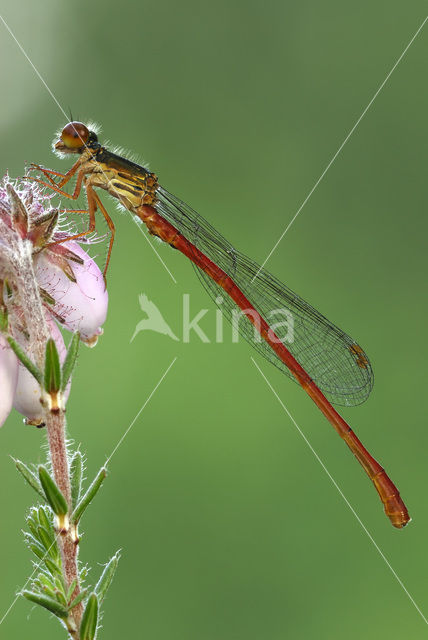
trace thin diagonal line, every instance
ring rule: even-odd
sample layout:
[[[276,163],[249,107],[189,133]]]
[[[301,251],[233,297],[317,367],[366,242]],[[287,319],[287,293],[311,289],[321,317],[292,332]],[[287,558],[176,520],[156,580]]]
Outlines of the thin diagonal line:
[[[111,459],[125,439],[131,429],[144,409],[147,405],[174,364],[178,357],[175,357],[170,364],[144,403],[120,439],[105,463],[106,468]],[[23,591],[34,575],[39,569],[42,563],[47,556],[50,550],[57,541],[58,535],[44,556],[35,567],[33,571],[25,583],[21,590],[21,593]],[[20,596],[20,592],[19,592],[1,619],[0,624],[1,625],[16,603]]]
[[[269,253],[253,278],[254,280],[270,258],[306,204],[309,200],[344,147],[362,120],[393,73],[428,20],[428,15],[417,30],[399,57],[396,61],[384,80],[380,85],[375,93],[363,111],[326,167],[290,221]]]
[[[158,388],[165,378],[176,361],[178,357],[175,357],[170,364],[148,397],[145,401],[132,421],[120,439],[110,455],[107,460],[104,466],[107,467],[111,459],[121,445],[125,439],[142,412],[149,402]]]
[[[159,253],[147,235],[142,227],[142,223],[140,223],[139,219],[133,215],[132,218],[135,223],[145,239],[160,261],[168,273],[175,284],[177,284],[177,281],[172,273],[169,269]]]
[[[31,60],[26,52],[10,28],[2,16],[0,14],[0,19],[3,23],[5,27],[30,65],[33,69],[37,76],[45,87],[48,92],[64,116],[68,118],[66,113],[61,106],[59,102],[51,90],[38,70]]]
[[[55,538],[51,545],[48,549],[43,557],[39,561],[21,589],[17,594],[13,601],[3,616],[0,620],[0,626],[8,615],[14,606],[21,595],[21,593],[26,587],[34,575],[40,568],[42,564],[52,548],[57,542],[60,534],[56,534]]]
[[[368,530],[345,495],[308,439],[294,419],[285,405],[253,357],[250,357],[253,363],[282,407],[309,448],[334,486],[356,519],[395,578],[411,602],[426,624],[428,625],[428,620],[422,612],[398,575]]]
[[[68,119],[68,115],[64,110],[54,94],[24,49],[6,22],[0,13],[0,19],[24,56],[27,60],[57,106],[66,119]],[[174,282],[176,284],[178,283],[166,265],[164,261],[145,235],[144,236],[160,261]],[[121,203],[121,195],[116,191],[116,196]],[[107,177],[101,166],[101,172],[106,179]],[[88,148],[85,143],[85,148]]]

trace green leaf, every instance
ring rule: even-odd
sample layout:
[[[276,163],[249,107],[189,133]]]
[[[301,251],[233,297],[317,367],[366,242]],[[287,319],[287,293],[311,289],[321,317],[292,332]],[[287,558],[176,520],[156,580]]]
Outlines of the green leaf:
[[[70,474],[71,490],[72,504],[75,508],[80,498],[81,492],[82,481],[83,471],[83,456],[78,449],[74,454],[71,460],[70,467]]]
[[[67,515],[68,511],[68,506],[65,498],[53,479],[50,475],[45,467],[39,464],[38,470],[40,482],[46,497],[46,498],[55,514],[59,516]]]
[[[56,589],[63,594],[64,601],[66,602],[66,594],[67,588],[65,580],[63,574],[54,576],[54,580]]]
[[[49,596],[52,600],[56,601],[56,593],[55,591],[48,588],[49,587],[44,586],[42,589],[41,593],[44,595]]]
[[[26,523],[30,530],[32,534],[36,537],[37,535],[37,524],[34,523],[31,518],[27,518],[27,519]]]
[[[68,617],[68,610],[57,601],[47,595],[35,593],[30,591],[25,590],[20,593],[30,601],[40,605],[48,610],[54,614],[58,617],[64,619]]]
[[[100,488],[107,474],[106,468],[102,467],[94,480],[76,507],[72,515],[72,519],[74,523],[78,523],[80,519],[84,512],[95,496]]]
[[[7,340],[10,346],[18,358],[27,369],[34,377],[41,386],[43,382],[43,376],[40,370],[36,366],[28,357],[20,345],[10,336],[8,336]]]
[[[44,573],[39,573],[37,577],[37,578],[42,585],[42,586],[53,590],[54,592],[55,587],[53,583],[50,578]]]
[[[45,564],[52,576],[61,575],[61,569],[56,562],[52,561],[45,553],[45,556],[43,560]]]
[[[24,536],[25,540],[28,544],[37,544],[41,549],[43,552],[43,546],[41,542],[38,538],[38,534],[37,529],[35,535],[33,535],[28,532],[24,532]]]
[[[61,391],[64,391],[72,374],[75,364],[78,352],[80,340],[80,333],[78,332],[73,335],[73,336],[69,344],[67,352],[62,368],[62,376]]]
[[[55,536],[53,530],[50,528],[48,529],[41,524],[37,527],[38,538],[47,548],[50,547],[55,541]]]
[[[117,552],[110,560],[105,567],[103,572],[94,590],[97,595],[99,599],[100,605],[103,600],[105,596],[107,591],[111,584],[115,574],[120,558],[120,552]]]
[[[54,340],[51,337],[46,344],[45,360],[44,383],[45,390],[50,394],[56,394],[61,388],[61,373],[59,357],[56,345]]]
[[[55,595],[57,599],[60,603],[61,604],[68,609],[68,604],[65,597],[64,591],[59,585],[60,581],[58,576],[56,582],[57,588],[56,586],[56,591]]]
[[[67,602],[69,602],[75,589],[77,585],[77,579],[74,579],[68,588],[66,596]]]
[[[53,537],[55,536],[53,528],[52,519],[47,515],[51,516],[51,513],[48,507],[41,506],[38,510],[38,519],[40,524],[49,532],[50,532]]]
[[[68,607],[69,611],[70,611],[76,606],[84,599],[86,595],[88,590],[86,589],[82,591],[81,591],[75,599],[70,603]]]
[[[40,559],[38,560],[44,561],[45,559],[46,552],[37,545],[33,543],[29,543],[29,547],[32,552]]]
[[[0,279],[0,332],[4,333],[8,333],[8,310],[6,306],[3,301],[3,293],[4,281]]]
[[[30,486],[45,500],[45,496],[43,492],[38,479],[34,472],[23,462],[17,459],[11,458],[14,462],[17,469],[21,474]]]
[[[37,517],[37,508],[33,506],[30,510],[30,512],[27,517],[26,522],[29,527],[30,527],[32,533],[36,536],[37,536],[37,528],[39,525],[39,521]],[[45,496],[43,494],[43,499],[46,500]]]
[[[57,547],[55,538],[51,538],[48,531],[44,527],[40,526],[38,528],[38,537],[41,542],[46,550],[55,562],[59,559],[58,551],[58,547]]]
[[[80,640],[94,640],[96,633],[97,626],[98,620],[98,600],[96,594],[92,593],[89,597],[82,617],[80,628]]]

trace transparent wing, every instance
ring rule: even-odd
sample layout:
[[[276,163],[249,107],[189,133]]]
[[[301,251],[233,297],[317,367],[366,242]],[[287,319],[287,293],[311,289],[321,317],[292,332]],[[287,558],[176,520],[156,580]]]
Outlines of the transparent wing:
[[[374,379],[371,366],[365,353],[354,340],[330,322],[320,313],[272,275],[236,249],[203,218],[178,198],[159,187],[157,194],[158,198],[157,211],[162,216],[230,277],[260,314],[272,328],[295,358],[331,402],[340,405],[354,406],[364,402],[370,393]],[[272,349],[255,331],[253,326],[227,294],[202,270],[194,265],[197,275],[214,301],[249,343],[263,356],[294,380],[288,369]]]

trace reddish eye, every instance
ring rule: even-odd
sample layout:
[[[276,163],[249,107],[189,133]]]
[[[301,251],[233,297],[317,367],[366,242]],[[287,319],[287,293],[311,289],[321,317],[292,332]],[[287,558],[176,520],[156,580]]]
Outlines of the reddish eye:
[[[79,148],[83,146],[87,143],[89,136],[89,131],[87,127],[82,123],[78,122],[69,122],[64,128],[61,134],[61,139],[66,147],[71,149],[75,149]]]

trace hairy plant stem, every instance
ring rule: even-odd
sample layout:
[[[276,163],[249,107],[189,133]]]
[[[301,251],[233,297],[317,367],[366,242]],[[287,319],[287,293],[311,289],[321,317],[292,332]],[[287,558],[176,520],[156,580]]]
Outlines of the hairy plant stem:
[[[37,262],[37,255],[43,249],[51,246],[50,240],[59,215],[49,208],[44,218],[37,208],[31,209],[34,196],[34,190],[15,189],[12,183],[6,178],[0,187],[0,243],[0,335],[4,334],[22,363],[40,385],[40,405],[36,409],[37,419],[28,418],[27,424],[46,425],[52,476],[68,505],[67,514],[64,502],[53,484],[54,493],[61,500],[59,509],[41,480],[47,502],[42,509],[44,517],[48,516],[48,505],[50,503],[57,543],[61,558],[60,568],[57,549],[52,552],[55,562],[47,560],[52,544],[52,530],[49,523],[39,526],[33,523],[36,529],[44,533],[36,542],[36,551],[41,544],[46,553],[37,564],[40,568],[44,560],[49,570],[48,595],[45,594],[45,582],[38,577],[34,582],[35,592],[22,592],[28,599],[37,602],[57,615],[73,640],[81,640],[80,626],[84,610],[83,600],[70,610],[69,606],[81,593],[78,560],[78,549],[79,543],[77,525],[71,521],[73,510],[70,469],[67,452],[66,433],[66,422],[61,393],[62,383],[66,384],[71,374],[71,368],[65,376],[52,349],[52,300],[48,300],[36,277],[34,266]],[[104,478],[106,470],[101,470],[101,480],[83,508],[87,506]],[[114,571],[119,558],[117,553],[107,566]],[[59,610],[45,604],[58,596]],[[57,264],[59,254],[50,257],[53,264]],[[62,584],[58,585],[58,571],[62,572]],[[108,586],[106,582],[113,576],[104,578],[104,593]],[[91,600],[98,606],[98,601],[94,593]],[[94,625],[98,624],[98,611],[97,607]],[[88,638],[88,624],[83,635]],[[66,361],[74,347],[72,342]],[[73,593],[69,594],[71,585],[75,585]],[[94,631],[89,630],[90,637],[94,638]],[[44,478],[49,471],[43,468]],[[69,275],[64,265],[63,272]],[[76,334],[74,340],[78,340],[80,336]],[[62,593],[64,585],[67,593]],[[7,294],[3,298],[3,289]],[[77,512],[75,519],[80,519]]]
[[[46,424],[50,455],[55,482],[65,497],[69,507],[69,513],[71,516],[72,510],[69,468],[66,446],[65,433],[66,422],[64,411],[54,412],[46,411]],[[78,541],[76,527],[72,523],[66,530],[59,533],[58,542],[61,554],[64,578],[68,588],[76,579],[76,587],[72,596],[73,600],[80,592],[79,576],[77,563],[78,551]],[[80,602],[71,612],[67,627],[71,637],[75,640],[79,640],[79,629],[84,606]]]
[[[20,319],[28,334],[28,351],[38,368],[43,372],[47,341],[50,337],[39,289],[34,270],[32,248],[31,242],[22,239],[15,229],[8,227],[0,217],[0,231],[5,243],[3,250],[7,258],[4,276],[7,276],[14,285],[17,298],[17,306],[20,310]],[[72,509],[69,469],[66,446],[65,431],[66,424],[64,411],[60,410],[54,412],[46,408],[44,412],[49,446],[50,458],[55,481],[68,503],[68,512],[71,517]],[[76,587],[72,595],[73,600],[80,592],[77,558],[78,554],[78,539],[76,526],[71,524],[58,532],[58,544],[61,552],[63,576],[68,588],[76,579]],[[68,631],[73,640],[80,640],[79,628],[84,606],[80,602],[70,613],[68,619],[64,621]],[[8,184],[8,193],[13,211],[22,204],[12,186]]]

